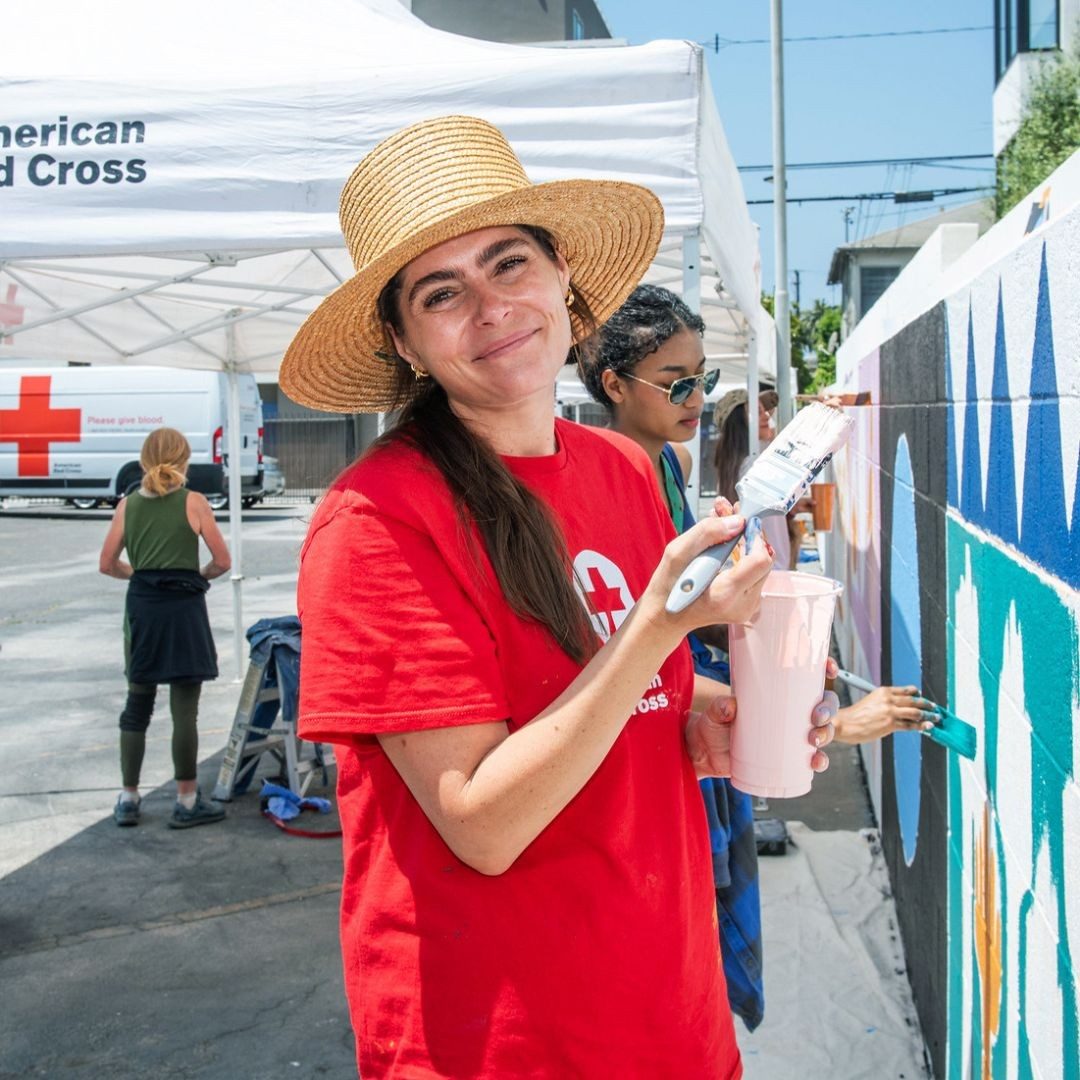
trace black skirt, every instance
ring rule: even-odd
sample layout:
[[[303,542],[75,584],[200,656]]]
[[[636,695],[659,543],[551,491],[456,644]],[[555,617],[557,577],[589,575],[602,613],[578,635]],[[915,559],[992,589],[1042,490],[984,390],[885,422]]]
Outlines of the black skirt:
[[[218,677],[217,656],[209,622],[205,598],[210,583],[196,570],[141,570],[135,572],[129,582],[126,600],[126,616],[129,644],[127,679],[130,683],[140,684],[207,681]]]

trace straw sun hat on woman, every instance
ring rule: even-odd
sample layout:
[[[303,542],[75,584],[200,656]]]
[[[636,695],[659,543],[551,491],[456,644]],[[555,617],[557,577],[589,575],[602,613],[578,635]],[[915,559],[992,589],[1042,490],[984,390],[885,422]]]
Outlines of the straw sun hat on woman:
[[[619,307],[654,258],[663,230],[663,210],[657,197],[645,187],[619,181],[567,180],[532,185],[503,134],[490,123],[472,116],[447,116],[411,125],[381,142],[361,161],[344,186],[340,203],[341,230],[358,273],[328,296],[308,318],[285,353],[279,383],[292,400],[316,409],[340,412],[382,412],[402,405],[399,376],[401,365],[376,310],[380,292],[401,268],[432,247],[480,229],[511,225],[535,226],[548,231],[571,270],[571,292],[585,300],[598,325]],[[571,308],[574,342],[580,341],[592,328]]]

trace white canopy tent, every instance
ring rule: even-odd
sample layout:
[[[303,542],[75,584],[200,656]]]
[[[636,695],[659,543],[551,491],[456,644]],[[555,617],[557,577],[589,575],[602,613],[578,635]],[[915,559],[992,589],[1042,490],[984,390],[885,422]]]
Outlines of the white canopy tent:
[[[161,365],[271,374],[301,319],[353,269],[341,244],[336,212],[340,185],[362,155],[387,134],[418,119],[454,112],[483,116],[504,129],[534,181],[593,176],[638,182],[657,192],[666,210],[665,242],[648,279],[674,285],[707,320],[706,359],[751,386],[776,368],[773,326],[760,304],[758,241],[713,100],[700,48],[687,42],[657,42],[641,47],[544,48],[486,43],[429,29],[394,0],[227,0],[189,0],[174,19],[141,0],[112,0],[105,6],[55,0],[47,5],[20,5],[5,13],[6,52],[0,95],[0,363],[36,361]],[[242,655],[239,470],[230,471],[237,663]]]

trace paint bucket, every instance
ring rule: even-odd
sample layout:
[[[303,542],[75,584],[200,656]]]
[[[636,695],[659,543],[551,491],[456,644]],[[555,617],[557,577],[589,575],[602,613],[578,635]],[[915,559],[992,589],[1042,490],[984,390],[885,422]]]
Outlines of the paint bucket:
[[[748,624],[729,626],[731,686],[739,705],[731,742],[731,783],[740,790],[755,796],[787,798],[806,794],[814,777],[811,762],[814,750],[809,740],[812,710],[822,698],[835,602],[842,589],[840,582],[814,574],[775,570],[767,577],[758,612]]]
[[[835,483],[813,483],[811,487],[811,495],[813,502],[813,523],[815,532],[829,531],[832,529],[835,494]]]

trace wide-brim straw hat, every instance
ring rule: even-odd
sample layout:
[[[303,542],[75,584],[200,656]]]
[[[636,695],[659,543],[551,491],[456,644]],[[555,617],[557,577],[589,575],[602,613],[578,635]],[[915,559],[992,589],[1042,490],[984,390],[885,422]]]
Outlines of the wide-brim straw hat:
[[[747,403],[748,397],[746,389],[735,389],[726,393],[717,403],[714,408],[713,419],[714,426],[718,429],[722,427],[725,421],[736,408]],[[759,399],[768,411],[777,407],[778,401],[778,394],[776,390],[766,389],[759,392]]]
[[[548,231],[570,267],[572,288],[587,301],[599,325],[619,307],[650,265],[663,233],[663,208],[657,196],[644,187],[626,182],[581,179],[532,184],[503,134],[489,122],[470,116],[448,116],[414,124],[385,139],[363,158],[344,186],[339,207],[342,232],[358,273],[326,297],[303,324],[284,355],[278,382],[291,399],[315,409],[339,412],[382,412],[401,404],[394,399],[398,361],[377,312],[377,300],[384,287],[401,268],[431,247],[476,230],[507,225],[539,226]],[[589,330],[570,312],[574,342],[580,341]]]

